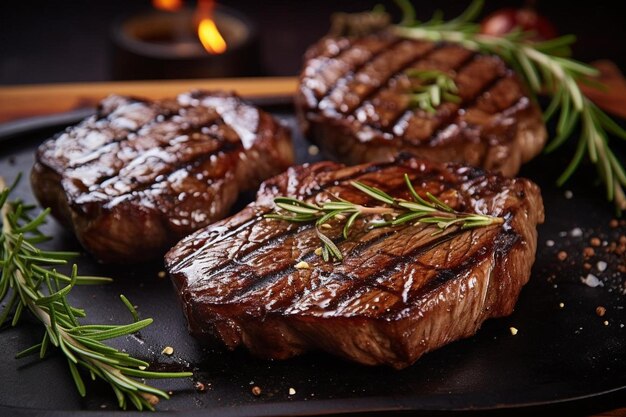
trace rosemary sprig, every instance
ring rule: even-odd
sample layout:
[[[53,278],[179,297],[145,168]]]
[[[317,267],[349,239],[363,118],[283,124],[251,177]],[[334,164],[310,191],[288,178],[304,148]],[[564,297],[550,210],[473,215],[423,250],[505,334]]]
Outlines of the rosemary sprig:
[[[342,233],[344,239],[348,239],[351,228],[359,217],[372,216],[379,217],[378,221],[370,223],[370,227],[398,226],[406,223],[421,224],[435,228],[433,235],[443,232],[450,227],[454,226],[465,229],[500,224],[504,222],[503,218],[473,213],[466,213],[457,211],[430,193],[426,193],[425,198],[418,194],[411,183],[409,176],[405,174],[404,179],[413,201],[393,197],[381,190],[356,181],[351,182],[351,186],[385,205],[370,207],[357,204],[338,197],[335,201],[327,201],[320,205],[289,197],[277,197],[273,200],[277,208],[275,212],[265,216],[266,218],[305,223],[315,222],[316,233],[322,243],[322,250],[321,255],[326,262],[332,258],[341,261],[343,257],[342,253],[333,241],[320,230],[330,226],[329,222],[334,219],[344,221]]]
[[[437,108],[443,101],[455,103],[460,103],[460,97],[457,95],[458,91],[456,84],[451,76],[441,71],[435,70],[426,70],[410,69],[405,72],[409,78],[417,79],[421,82],[418,86],[414,87],[409,95],[410,99],[410,105],[420,108],[430,113],[435,113]]]
[[[47,251],[37,248],[37,244],[50,238],[39,230],[47,218],[49,208],[35,216],[31,214],[36,207],[17,201],[8,201],[9,195],[16,185],[8,187],[0,176],[0,216],[2,228],[0,236],[0,301],[9,300],[0,314],[0,326],[7,321],[12,312],[11,326],[17,325],[24,311],[28,310],[46,327],[42,342],[17,354],[16,359],[32,354],[37,354],[44,359],[50,345],[57,347],[67,360],[71,375],[81,396],[86,396],[86,387],[78,367],[85,369],[93,380],[99,378],[109,383],[117,398],[120,407],[126,408],[128,401],[140,410],[145,408],[153,410],[158,397],[169,398],[165,392],[138,381],[133,378],[175,378],[191,376],[188,372],[171,373],[146,371],[147,363],[106,345],[102,341],[135,333],[152,323],[152,319],[139,320],[136,311],[124,296],[120,297],[135,319],[133,323],[122,325],[81,325],[78,319],[86,317],[85,310],[69,305],[67,296],[75,285],[109,283],[109,278],[79,276],[75,264],[68,276],[54,269],[65,264],[78,253]]]
[[[597,168],[600,178],[605,186],[607,199],[614,202],[618,211],[626,210],[626,170],[609,145],[609,134],[626,140],[626,131],[587,98],[579,87],[578,82],[594,83],[591,77],[598,76],[598,71],[592,67],[568,57],[576,37],[569,35],[542,42],[532,42],[531,33],[518,30],[501,37],[478,33],[480,28],[474,21],[482,9],[483,0],[474,0],[461,16],[445,22],[439,13],[427,22],[417,22],[410,0],[396,0],[406,15],[400,24],[393,27],[398,35],[409,38],[459,43],[469,49],[498,55],[514,68],[525,81],[534,95],[546,93],[553,98],[543,114],[546,121],[558,114],[556,133],[546,148],[546,152],[552,152],[569,139],[577,126],[581,129],[577,147],[573,158],[557,181],[557,185],[563,185],[578,167],[586,153]]]

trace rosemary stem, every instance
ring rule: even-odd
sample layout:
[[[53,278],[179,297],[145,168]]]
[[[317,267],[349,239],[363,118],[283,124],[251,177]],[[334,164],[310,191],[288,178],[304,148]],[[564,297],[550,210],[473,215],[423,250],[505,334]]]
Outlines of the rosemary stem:
[[[395,209],[391,207],[368,207],[360,205],[357,205],[356,208],[359,213],[364,214],[376,214],[380,215],[389,214],[395,214],[397,213]]]
[[[142,367],[149,364],[105,345],[101,341],[133,333],[151,323],[151,319],[142,320],[132,325],[104,326],[107,330],[93,333],[85,330],[90,326],[81,326],[76,318],[85,316],[83,311],[69,305],[66,296],[76,283],[86,283],[95,277],[79,277],[74,264],[71,278],[48,267],[66,264],[69,252],[43,251],[29,243],[30,235],[43,236],[39,228],[49,211],[45,209],[38,217],[32,218],[28,213],[29,207],[18,201],[12,202],[6,201],[11,190],[0,176],[0,219],[2,223],[0,239],[3,265],[0,301],[4,301],[9,286],[13,293],[9,302],[0,314],[0,320],[4,321],[10,312],[14,312],[12,324],[16,325],[23,310],[27,309],[44,327],[46,331],[42,342],[19,353],[19,357],[39,351],[42,358],[49,342],[59,348],[66,359],[80,396],[85,396],[87,390],[76,366],[79,365],[89,370],[93,378],[99,377],[109,383],[116,394],[120,407],[125,408],[129,401],[140,410],[144,408],[154,409],[153,405],[159,400],[155,397],[169,398],[166,392],[140,382],[136,378],[174,378],[192,376],[191,372],[144,372]],[[67,283],[66,287],[60,288],[59,282]],[[98,277],[99,283],[105,280]]]

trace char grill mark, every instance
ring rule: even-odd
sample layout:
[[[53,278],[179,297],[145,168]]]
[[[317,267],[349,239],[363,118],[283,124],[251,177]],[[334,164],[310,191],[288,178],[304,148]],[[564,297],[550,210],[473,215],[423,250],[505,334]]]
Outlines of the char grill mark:
[[[415,60],[388,79],[374,95],[365,99],[361,105],[355,110],[354,115],[364,126],[378,130],[384,133],[392,133],[395,125],[403,116],[408,118],[413,109],[407,109],[409,102],[405,95],[410,86],[409,77],[404,73],[407,69],[428,70],[436,69],[443,72],[458,71],[468,64],[476,55],[472,52],[454,45],[441,44],[431,44],[432,48],[424,55]]]
[[[273,230],[278,233],[266,235],[262,244],[250,245],[245,249],[239,249],[233,257],[203,272],[206,277],[227,276],[234,265],[245,268],[245,274],[235,281],[230,281],[230,296],[222,301],[226,303],[242,300],[248,298],[254,300],[254,294],[249,294],[256,290],[266,292],[265,286],[285,286],[280,281],[289,280],[293,273],[306,274],[306,272],[295,271],[292,259],[301,259],[320,267],[320,258],[312,254],[319,244],[314,224],[296,225],[280,221]],[[466,231],[455,231],[435,239],[431,242],[429,238],[415,239],[422,242],[409,253],[391,254],[386,252],[386,248],[393,245],[394,240],[405,237],[398,230],[380,229],[364,234],[357,234],[347,241],[342,241],[340,228],[332,231],[329,235],[343,253],[350,253],[352,258],[362,258],[367,252],[380,253],[381,260],[372,262],[378,266],[371,271],[364,266],[367,262],[349,266],[339,265],[339,269],[352,269],[344,273],[358,288],[372,284],[366,279],[382,269],[391,273],[395,267],[409,261],[417,255]],[[395,181],[388,181],[384,184],[378,184],[362,172],[349,179],[344,178],[332,184],[322,183],[315,194],[307,196],[309,200],[313,200],[315,196],[324,192],[331,194],[336,190],[348,187],[350,179],[361,181],[373,186],[383,187],[392,195],[401,195],[400,191],[404,192],[406,188],[402,175],[407,170],[402,167],[396,169],[387,167],[394,172]],[[306,246],[298,253],[293,253],[282,258],[282,262],[264,259],[264,252],[276,259],[276,251],[294,247],[296,242],[313,242],[313,246]],[[375,200],[357,191],[351,200],[370,206],[378,203]],[[430,181],[439,175],[430,172],[424,179]],[[274,300],[274,305],[282,305],[286,300]],[[433,231],[429,229],[425,229],[424,234],[429,235]],[[363,224],[359,221],[354,227],[358,229]],[[218,292],[221,279],[219,284],[213,287]],[[203,296],[210,296],[209,290]],[[438,195],[437,191],[433,189],[433,194]],[[359,274],[364,268],[366,273]],[[338,299],[340,294],[336,288]],[[347,291],[350,284],[346,283]]]
[[[166,121],[154,122],[140,128],[134,138],[106,145],[107,149],[100,148],[98,158],[78,164],[71,164],[67,167],[73,170],[72,177],[83,178],[85,173],[103,167],[109,167],[114,164],[118,168],[112,172],[107,169],[106,174],[96,179],[90,186],[90,192],[103,192],[110,196],[119,196],[152,188],[155,184],[155,178],[166,177],[186,167],[196,166],[219,153],[224,157],[232,152],[241,150],[241,143],[235,133],[231,132],[229,141],[224,130],[228,128],[220,117],[216,115],[197,124],[193,124],[181,131],[176,123],[168,130]],[[117,159],[120,154],[126,154],[131,158],[125,160]],[[193,143],[196,135],[202,138],[197,145]],[[218,128],[202,132],[207,125]],[[142,175],[142,171],[148,173],[148,176]],[[109,164],[109,159],[117,160]],[[164,129],[159,133],[159,128]],[[181,116],[180,111],[176,115]]]
[[[438,140],[442,132],[450,127],[459,129],[458,125],[468,107],[479,97],[493,86],[503,74],[504,69],[499,62],[490,57],[477,56],[472,59],[459,71],[455,81],[459,90],[458,94],[461,99],[461,104],[444,102],[437,110],[436,117],[426,115],[424,111],[418,109],[410,110],[406,118],[400,120],[392,129],[399,137],[410,138],[410,141],[416,144],[425,143],[430,143],[434,140]]]
[[[75,231],[82,244],[104,262],[136,262],[160,255],[174,242],[200,227],[225,216],[240,191],[250,189],[263,179],[282,171],[293,162],[293,154],[288,131],[269,115],[245,103],[232,94],[219,92],[193,92],[180,95],[175,99],[150,102],[112,96],[103,101],[97,114],[42,145],[39,149],[31,177],[36,195],[42,204],[52,207],[54,215]]]
[[[335,87],[325,98],[320,101],[319,108],[323,110],[338,111],[345,116],[351,115],[362,102],[376,93],[387,84],[390,79],[413,63],[422,59],[432,50],[437,48],[431,43],[416,44],[410,41],[399,41],[373,58],[344,79],[337,83]],[[372,80],[376,80],[376,85],[372,85]]]
[[[262,245],[268,245],[275,246],[281,243],[285,239],[302,231],[310,228],[310,225],[296,225],[287,223],[283,223],[283,227],[274,229],[274,234],[264,237],[268,239],[255,245],[250,245],[244,250],[238,250],[236,254],[232,259],[228,259],[227,263],[222,265],[217,265],[212,268],[205,271],[207,273],[214,273],[217,271],[223,271],[242,259],[256,250]],[[317,180],[315,189],[305,193],[305,198],[309,200],[314,200],[318,196],[329,191],[333,187],[337,188],[349,186],[350,181],[357,180],[363,175],[389,166],[394,164],[394,162],[383,162],[376,164],[372,164],[363,170],[346,170],[347,175],[330,178],[325,182]],[[188,267],[194,256],[204,250],[210,245],[221,243],[228,246],[230,245],[227,240],[230,237],[245,233],[248,234],[256,224],[252,219],[237,227],[236,232],[229,233],[216,240],[208,238],[206,242],[187,257],[187,260],[179,263],[180,268]],[[255,216],[261,218],[264,214],[268,214],[272,209],[266,206],[256,207]],[[301,192],[300,189],[295,192]]]
[[[320,102],[331,94],[341,83],[345,83],[347,79],[352,77],[354,73],[358,71],[377,57],[384,52],[387,48],[392,47],[400,41],[399,39],[391,40],[387,40],[376,37],[366,37],[355,42],[351,47],[347,47],[336,56],[337,59],[326,62],[326,66],[320,69],[312,76],[308,76],[307,82],[311,84],[311,87],[314,92],[314,97],[307,97],[311,106],[318,106]]]

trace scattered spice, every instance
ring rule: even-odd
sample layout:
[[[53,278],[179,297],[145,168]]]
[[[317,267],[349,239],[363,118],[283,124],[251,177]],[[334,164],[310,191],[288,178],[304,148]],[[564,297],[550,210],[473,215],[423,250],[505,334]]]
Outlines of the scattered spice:
[[[570,199],[573,198],[573,192],[570,190],[566,190],[564,193],[564,195],[566,199]]]
[[[318,149],[320,148],[315,145],[310,145],[307,150],[309,155],[314,156],[318,155],[320,150]]]
[[[590,270],[592,267],[592,265],[590,263],[586,262],[583,264],[583,268],[586,270]]]
[[[591,274],[589,274],[584,278],[581,277],[581,282],[590,287],[594,288],[600,286],[604,287],[604,283],[598,279],[595,275]]]
[[[599,247],[601,244],[601,240],[597,237],[592,237],[590,240],[590,245],[593,247]]]
[[[262,394],[262,389],[258,386],[253,386],[251,390],[251,391],[253,395],[258,397],[259,396]]]
[[[613,219],[609,222],[609,226],[612,228],[617,228],[619,225],[619,223],[617,219]]]
[[[290,396],[291,395],[295,395],[296,394],[296,390],[293,388],[289,388],[288,392]]]
[[[557,255],[557,258],[561,261],[562,261],[566,260],[568,256],[567,252],[563,251],[559,251]]]
[[[322,255],[323,251],[322,247],[319,247],[314,251],[315,255],[320,256]]]
[[[205,384],[199,381],[196,381],[194,385],[194,388],[199,392],[203,392],[207,389],[206,388]]]
[[[327,223],[323,223],[321,226],[322,228],[327,229],[331,229],[332,227],[331,225]]]
[[[162,351],[162,354],[169,356],[170,356],[174,353],[174,349],[171,347],[170,346],[166,346]]]
[[[164,271],[160,271],[157,273],[157,277],[161,279],[165,278],[166,276],[166,272]]]
[[[596,313],[599,317],[603,317],[606,313],[606,308],[602,306],[598,306],[595,311]]]
[[[591,247],[585,247],[583,250],[583,255],[585,258],[589,258],[595,256],[595,250]]]
[[[518,331],[518,329],[514,327],[510,327],[509,329],[512,336],[513,334],[513,336],[517,335]]]
[[[604,261],[598,261],[596,265],[596,268],[599,270],[597,271],[604,272],[607,268],[608,264]]]
[[[559,305],[560,308],[564,308],[565,304],[562,302],[560,302]]]
[[[553,247],[555,244],[554,240],[547,240],[546,242],[546,246],[549,247]]]
[[[602,323],[606,326],[610,325],[608,324],[610,323],[606,320]]]
[[[294,267],[297,269],[310,269],[310,265],[307,262],[303,261],[299,261]]]
[[[150,405],[155,406],[159,403],[159,398],[155,395],[148,393],[141,393],[140,395],[145,399],[147,400]]]

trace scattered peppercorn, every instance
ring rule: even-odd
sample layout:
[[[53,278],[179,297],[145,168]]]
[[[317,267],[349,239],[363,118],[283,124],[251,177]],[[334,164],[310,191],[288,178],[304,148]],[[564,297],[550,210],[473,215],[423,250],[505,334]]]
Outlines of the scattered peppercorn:
[[[583,265],[583,268],[586,270],[590,270],[592,267],[593,266],[589,263],[585,262]]]
[[[595,311],[596,313],[599,317],[603,317],[604,316],[606,312],[606,308],[602,306],[598,306]]]
[[[619,225],[619,223],[617,219],[613,219],[609,222],[609,226],[612,228],[617,228]]]
[[[251,391],[253,395],[258,397],[259,396],[262,394],[262,389],[258,386],[253,386],[251,390]]]
[[[206,389],[206,385],[199,381],[196,381],[194,385],[195,389],[199,392],[204,392]]]
[[[592,237],[590,240],[590,245],[594,247],[599,247],[601,245],[601,241],[600,239],[596,237]]]
[[[585,247],[583,250],[583,254],[585,258],[589,258],[595,256],[595,251],[593,248],[589,247]]]
[[[568,256],[567,252],[563,251],[559,251],[561,252],[558,252],[557,257],[560,261],[564,261]]]

